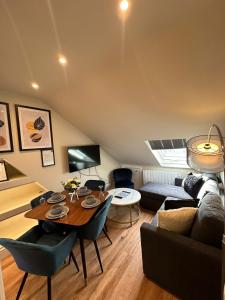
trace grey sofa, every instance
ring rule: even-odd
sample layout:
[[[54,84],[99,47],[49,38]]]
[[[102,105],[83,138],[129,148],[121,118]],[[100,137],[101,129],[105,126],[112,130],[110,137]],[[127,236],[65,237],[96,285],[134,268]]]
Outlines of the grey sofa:
[[[186,192],[182,186],[182,179],[176,178],[174,185],[157,183],[148,182],[143,186],[139,190],[141,197],[140,204],[144,209],[148,209],[153,211],[157,211],[161,206],[167,197],[172,197],[178,199],[194,199],[191,195]],[[197,196],[198,199],[202,199],[202,198],[207,191],[211,191],[215,193],[219,193],[219,190],[217,181],[209,178],[202,186]]]
[[[214,193],[201,197],[199,208],[191,232],[187,236],[179,234],[157,227],[157,213],[151,223],[143,223],[141,227],[141,240],[143,267],[144,274],[152,280],[181,299],[188,300],[217,300],[221,299],[222,256],[221,245],[224,222],[224,209],[222,204],[215,208],[215,197],[219,197]],[[184,206],[196,206],[196,202],[192,199],[186,200],[178,200],[174,197],[170,197],[163,202],[160,209],[165,209],[165,203],[172,203],[174,199],[177,208]],[[208,182],[203,188],[202,192],[212,186],[214,192],[219,188],[216,183]]]

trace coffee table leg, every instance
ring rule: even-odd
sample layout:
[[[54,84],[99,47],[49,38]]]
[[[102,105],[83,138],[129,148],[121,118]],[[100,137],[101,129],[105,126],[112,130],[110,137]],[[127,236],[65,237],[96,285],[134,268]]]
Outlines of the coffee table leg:
[[[129,206],[130,214],[130,224],[132,228],[132,205]]]

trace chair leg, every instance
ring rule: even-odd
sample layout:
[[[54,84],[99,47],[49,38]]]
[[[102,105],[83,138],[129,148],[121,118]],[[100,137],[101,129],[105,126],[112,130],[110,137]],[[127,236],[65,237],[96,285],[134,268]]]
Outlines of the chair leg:
[[[86,264],[85,253],[83,240],[84,239],[80,238],[80,247],[82,262],[84,277],[85,283],[87,283],[87,273]]]
[[[48,300],[51,300],[51,277],[47,277],[47,281],[48,291]]]
[[[103,231],[103,232],[108,240],[109,240],[110,244],[112,244],[112,242],[109,236],[105,230],[104,228]]]
[[[71,257],[75,265],[78,272],[79,272],[79,268],[75,257],[73,252],[71,251],[70,255],[70,259],[71,261]]]
[[[19,289],[17,294],[16,299],[17,300],[19,299],[21,294],[27,278],[28,277],[28,273],[27,272],[25,273],[23,278]]]
[[[97,255],[98,259],[101,269],[101,270],[103,274],[103,269],[101,260],[99,250],[97,245],[97,241],[95,239],[94,243]]]
[[[68,264],[72,263],[71,262],[72,254],[72,251],[69,256],[69,259]]]

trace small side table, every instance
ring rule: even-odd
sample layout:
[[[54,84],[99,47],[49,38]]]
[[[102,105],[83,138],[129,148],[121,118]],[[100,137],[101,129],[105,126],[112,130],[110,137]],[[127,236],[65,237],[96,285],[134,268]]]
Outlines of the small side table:
[[[111,221],[122,224],[130,224],[131,226],[137,221],[138,221],[140,214],[139,203],[141,198],[141,194],[137,191],[133,189],[125,188],[117,188],[108,191],[109,195],[113,195],[113,198],[111,203],[112,205],[109,212],[108,219]],[[129,216],[128,220],[124,221],[119,220],[119,215],[120,207],[122,210],[122,207],[127,207],[129,210]],[[114,197],[117,195],[121,192],[128,192],[128,196],[121,198]],[[136,216],[133,215],[136,213]]]

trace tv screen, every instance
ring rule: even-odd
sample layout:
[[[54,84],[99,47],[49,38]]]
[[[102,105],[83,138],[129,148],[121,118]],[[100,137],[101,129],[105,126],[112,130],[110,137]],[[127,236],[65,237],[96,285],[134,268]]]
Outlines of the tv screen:
[[[100,146],[98,145],[88,145],[86,146],[79,146],[69,147],[68,152],[69,172],[73,172],[88,168],[94,167],[99,165],[101,164],[100,157]]]

